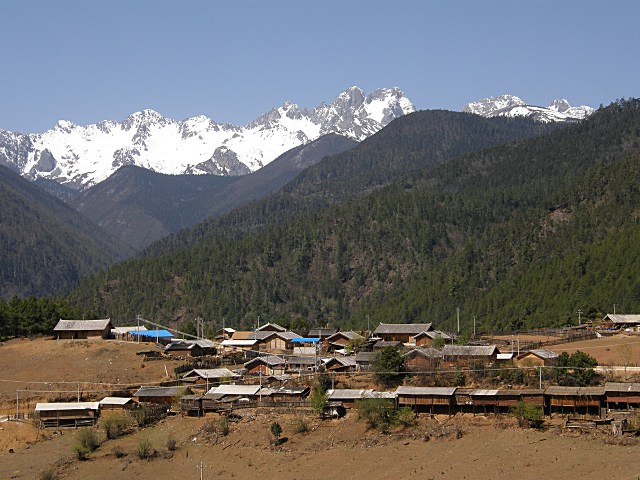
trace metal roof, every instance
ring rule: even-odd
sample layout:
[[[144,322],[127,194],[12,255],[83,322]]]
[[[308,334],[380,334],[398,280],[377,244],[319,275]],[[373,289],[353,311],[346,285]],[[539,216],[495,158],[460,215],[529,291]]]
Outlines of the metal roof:
[[[142,386],[133,396],[140,397],[173,397],[181,395],[185,391],[185,387],[179,386],[164,387]]]
[[[606,382],[604,388],[606,392],[623,392],[636,393],[640,393],[640,383],[626,383],[610,382]]]
[[[335,361],[339,363],[344,366],[356,366],[356,359],[353,357],[334,357],[330,359],[327,363],[334,361]]]
[[[440,396],[452,396],[456,391],[457,387],[421,387],[401,386],[397,388],[395,393],[399,395],[414,396],[431,396],[435,395]]]
[[[485,346],[455,345],[445,345],[442,351],[443,355],[448,356],[490,356],[497,352],[497,345]]]
[[[110,325],[110,319],[90,320],[66,320],[60,319],[56,326],[54,327],[54,331],[94,331],[103,330]]]
[[[558,358],[559,354],[550,350],[544,349],[534,349],[527,352],[537,356],[544,359],[551,359]]]
[[[607,319],[611,320],[615,324],[636,324],[640,323],[640,314],[608,314],[602,319],[607,321]]]
[[[355,357],[356,362],[371,362],[375,360],[378,354],[378,352],[358,352]]]
[[[326,337],[332,335],[337,332],[337,330],[333,328],[316,328],[314,329],[310,329],[308,333],[309,337],[316,337],[316,336],[320,337],[324,336]]]
[[[303,337],[299,337],[301,338],[295,338],[291,339],[292,344],[293,343],[316,343],[320,342],[321,338]]]
[[[252,346],[254,345],[259,341],[254,339],[248,340],[247,339],[241,340],[237,340],[229,339],[227,340],[223,340],[221,343],[222,346],[227,347],[237,347]]]
[[[53,411],[76,410],[99,410],[99,402],[56,402],[54,403],[37,403],[35,409],[36,412],[45,411]]]
[[[396,389],[396,393],[399,395],[418,396],[423,396],[435,395],[449,397],[453,395],[456,391],[456,387],[411,387],[401,386]]]
[[[229,395],[248,396],[252,396],[258,394],[259,390],[261,389],[261,385],[220,385],[220,386],[211,388],[205,395]]]
[[[402,356],[414,358],[417,354],[418,355],[428,358],[442,358],[442,352],[434,348],[430,347],[420,347],[411,350]]]
[[[512,352],[510,353],[498,353],[496,358],[498,359],[496,360],[510,360],[516,355]]]
[[[227,368],[217,368],[215,369],[194,369],[184,374],[182,378],[193,376],[197,376],[205,379],[209,379],[213,378],[217,379],[222,378],[237,378],[241,376],[233,372]]]
[[[545,391],[545,395],[572,396],[593,396],[604,395],[605,389],[604,387],[584,387],[562,386],[548,386]]]
[[[111,332],[117,334],[125,334],[132,330],[136,331],[135,330],[145,331],[148,329],[144,326],[138,326],[140,327],[133,325],[135,326],[121,326],[115,327],[111,329]]]
[[[369,390],[365,390],[363,394],[362,398],[387,399],[393,399],[397,398],[397,392],[375,391]]]
[[[249,365],[258,362],[262,362],[270,366],[279,365],[283,365],[286,363],[284,359],[275,355],[269,355],[257,357],[243,364],[248,368]]]
[[[441,331],[436,330],[433,330],[429,331],[424,331],[419,333],[413,336],[416,338],[416,339],[423,336],[426,336],[431,339],[441,338],[447,341],[452,339],[452,337],[446,333]]]
[[[420,333],[432,330],[432,323],[418,324],[392,324],[380,323],[373,333],[376,335],[381,334],[403,334],[416,335]]]
[[[98,403],[101,405],[125,405],[130,402],[133,402],[133,399],[128,397],[106,397]]]
[[[327,342],[331,343],[332,339],[337,338],[343,337],[349,340],[359,339],[363,339],[364,337],[357,333],[353,331],[338,331],[332,335],[327,338]]]
[[[364,398],[365,392],[373,392],[373,390],[353,389],[333,389],[327,390],[327,400],[352,400]]]
[[[256,331],[263,331],[270,328],[274,329],[276,331],[282,332],[286,331],[286,328],[274,323],[267,323],[257,328]]]
[[[132,330],[127,333],[133,336],[138,336],[148,338],[167,338],[175,336],[169,331],[160,329],[161,330],[154,330],[140,331]]]
[[[469,391],[469,395],[474,396],[494,396],[498,395],[499,391],[498,389],[477,389],[470,392]]]

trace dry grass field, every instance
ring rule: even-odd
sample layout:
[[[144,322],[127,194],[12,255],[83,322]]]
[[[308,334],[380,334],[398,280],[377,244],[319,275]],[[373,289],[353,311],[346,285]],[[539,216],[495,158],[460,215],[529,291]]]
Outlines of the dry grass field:
[[[578,342],[569,343],[547,347],[557,353],[566,352],[570,354],[580,350],[596,358],[599,365],[624,365],[625,361],[625,355],[628,355],[627,362],[629,366],[640,366],[640,336],[620,334],[618,335],[599,338]]]

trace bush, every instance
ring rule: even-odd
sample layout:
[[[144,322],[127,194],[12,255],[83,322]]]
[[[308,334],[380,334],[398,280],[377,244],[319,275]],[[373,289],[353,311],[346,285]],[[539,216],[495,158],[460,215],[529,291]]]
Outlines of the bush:
[[[230,431],[230,423],[228,418],[226,417],[220,417],[216,423],[216,431],[224,436],[228,435]]]
[[[377,382],[381,385],[387,387],[395,385],[401,382],[406,375],[406,367],[405,360],[397,349],[393,347],[385,347],[379,354],[373,364],[374,375]]]
[[[126,456],[127,455],[125,451],[124,451],[119,447],[115,447],[112,451],[113,455],[117,458],[122,458]]]
[[[117,438],[127,431],[131,423],[129,417],[121,413],[112,413],[102,417],[100,424],[103,429],[104,429],[107,439],[113,439]]]
[[[39,479],[40,480],[55,480],[57,479],[57,475],[51,470],[46,470],[40,474]]]
[[[76,437],[77,443],[74,445],[73,450],[79,460],[85,460],[87,455],[97,449],[99,445],[99,441],[95,430],[91,428],[82,428],[77,432]]]
[[[511,407],[511,411],[518,421],[519,425],[522,427],[528,426],[534,428],[540,428],[544,421],[544,414],[542,406],[528,403],[521,400],[515,406]]]
[[[309,398],[312,408],[314,412],[321,415],[327,402],[327,397],[326,393],[321,384],[316,384]]]
[[[148,438],[142,438],[138,444],[136,451],[137,456],[141,459],[146,459],[150,457],[152,452],[151,443]]]
[[[309,431],[309,426],[305,418],[303,417],[297,417],[295,421],[294,422],[294,427],[293,429],[295,433],[301,433],[299,434],[305,433]]]
[[[271,425],[270,430],[271,433],[277,442],[279,439],[282,433],[282,429],[281,425],[277,422],[273,422]]]
[[[416,424],[416,416],[413,410],[409,407],[405,406],[396,411],[393,416],[393,425],[399,426],[406,427],[412,426]]]
[[[174,437],[170,436],[169,436],[166,444],[167,450],[171,451],[175,451],[177,447],[177,443]]]
[[[384,431],[388,428],[392,420],[394,407],[392,401],[387,399],[366,398],[357,401],[355,405],[358,412],[358,419],[363,419],[366,421],[369,428],[379,428]]]

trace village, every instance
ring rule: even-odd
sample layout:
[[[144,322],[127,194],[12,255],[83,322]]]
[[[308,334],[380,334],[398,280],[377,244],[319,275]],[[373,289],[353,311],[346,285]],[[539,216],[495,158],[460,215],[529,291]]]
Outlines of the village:
[[[178,432],[199,421],[196,439],[205,436],[210,445],[231,446],[220,432],[221,421],[238,435],[262,421],[264,430],[279,422],[296,432],[301,424],[316,432],[345,428],[370,442],[381,442],[374,432],[392,434],[383,444],[419,428],[458,435],[465,429],[459,425],[531,425],[517,416],[518,405],[534,406],[542,414],[535,425],[590,436],[594,432],[626,442],[637,434],[640,382],[634,381],[637,365],[635,348],[640,315],[609,315],[597,326],[504,334],[488,338],[481,336],[458,345],[455,334],[439,331],[431,324],[380,324],[371,332],[338,331],[330,328],[311,329],[304,336],[269,322],[250,331],[237,331],[228,327],[217,331],[214,339],[192,338],[167,328],[149,328],[142,325],[113,326],[110,320],[60,320],[49,338],[12,340],[0,345],[0,360],[7,379],[1,385],[0,427],[10,436],[4,441],[0,430],[0,458],[19,459],[18,425],[31,425],[38,431],[24,446],[34,448],[49,441],[62,442],[63,433],[103,428],[111,418],[130,417],[142,436],[156,422]],[[599,358],[587,385],[568,382],[575,369],[557,366],[563,357],[582,348]],[[43,354],[42,365],[31,381],[20,374],[19,363],[6,363],[19,348],[33,348]],[[93,356],[97,359],[86,365],[94,380],[88,380],[80,368],[66,368],[62,377],[56,379],[54,363],[68,358],[70,365]],[[412,413],[403,423],[362,421],[365,405],[382,411],[389,419]],[[403,372],[380,372],[379,359],[384,351],[402,359]],[[205,435],[210,427],[216,441]]]

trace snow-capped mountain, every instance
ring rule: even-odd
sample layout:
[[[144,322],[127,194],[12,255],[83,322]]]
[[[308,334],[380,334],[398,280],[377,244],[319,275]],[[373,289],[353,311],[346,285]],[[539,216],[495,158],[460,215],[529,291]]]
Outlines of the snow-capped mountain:
[[[394,119],[416,110],[408,98],[397,88],[376,90],[367,96],[357,87],[351,87],[342,93],[330,104],[323,104],[311,110],[299,108],[296,104],[289,102],[262,115],[245,126],[219,124],[203,115],[180,121],[169,119],[150,109],[134,113],[121,122],[105,121],[84,127],[62,119],[52,129],[40,134],[22,134],[0,130],[0,164],[5,164],[30,179],[48,178],[76,189],[84,189],[105,179],[121,166],[135,165],[166,174],[195,174],[240,175],[256,171],[290,149],[309,142],[329,133],[337,133],[360,141],[378,131]]]
[[[590,106],[571,107],[567,100],[561,99],[556,99],[547,107],[543,107],[528,105],[525,101],[518,97],[511,95],[500,95],[502,96],[492,97],[469,103],[464,107],[463,111],[480,115],[484,117],[494,117],[499,116],[514,117],[518,116],[529,117],[544,123],[574,121],[581,120],[592,114],[595,110]]]

